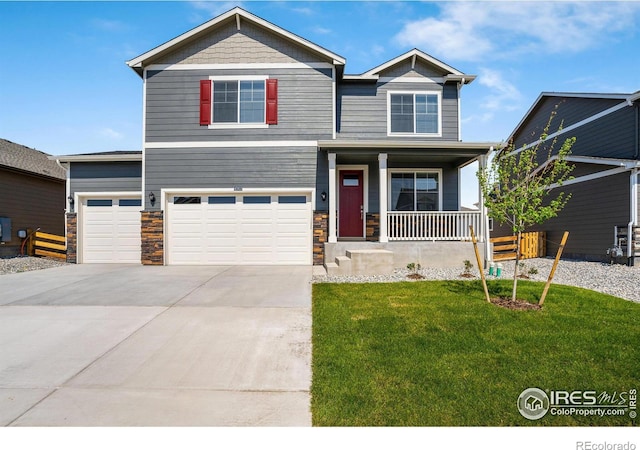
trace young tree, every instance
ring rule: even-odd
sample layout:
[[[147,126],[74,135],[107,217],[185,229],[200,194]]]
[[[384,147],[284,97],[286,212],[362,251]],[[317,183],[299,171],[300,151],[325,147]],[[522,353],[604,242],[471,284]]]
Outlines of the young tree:
[[[490,217],[501,224],[507,223],[517,237],[516,258],[514,269],[512,300],[516,300],[518,272],[518,267],[521,256],[520,250],[522,233],[531,225],[538,224],[558,215],[572,195],[561,192],[556,195],[552,189],[570,179],[570,174],[574,166],[567,161],[576,138],[567,138],[556,152],[557,138],[549,139],[549,129],[557,113],[554,109],[538,141],[529,146],[523,146],[520,150],[516,150],[512,143],[503,149],[494,157],[489,166],[481,169],[477,173],[484,201]],[[557,130],[562,130],[562,122]]]

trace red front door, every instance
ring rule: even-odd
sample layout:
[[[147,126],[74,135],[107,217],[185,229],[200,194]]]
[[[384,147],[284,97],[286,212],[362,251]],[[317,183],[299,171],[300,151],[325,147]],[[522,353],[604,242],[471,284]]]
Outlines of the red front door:
[[[339,181],[340,185],[339,190],[339,206],[338,213],[339,219],[338,227],[339,237],[355,237],[362,238],[364,230],[364,210],[363,171],[340,171]]]

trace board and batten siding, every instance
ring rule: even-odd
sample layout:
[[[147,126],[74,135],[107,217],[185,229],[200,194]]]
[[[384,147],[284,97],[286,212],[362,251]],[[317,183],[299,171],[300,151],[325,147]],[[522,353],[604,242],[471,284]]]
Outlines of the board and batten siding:
[[[145,138],[147,143],[161,142],[243,141],[260,140],[309,140],[330,139],[333,135],[333,85],[331,69],[295,68],[294,69],[182,70],[148,71],[146,82],[146,107]],[[200,80],[205,80],[212,76],[235,77],[253,75],[278,79],[278,123],[264,128],[237,128],[213,129],[199,125],[199,98]]]
[[[0,247],[0,256],[13,256],[18,254],[22,241],[17,235],[18,229],[34,229],[39,228],[44,232],[60,235],[64,235],[65,180],[49,178],[13,170],[0,168],[0,217],[6,217],[12,220],[11,235],[11,240],[3,243]]]
[[[141,182],[142,166],[141,162],[133,161],[121,162],[74,162],[70,163],[70,194],[72,195],[76,192],[111,192],[142,191],[142,180]]]
[[[353,83],[344,82],[338,88],[338,109],[337,113],[339,138],[344,139],[412,139],[412,137],[388,136],[388,103],[387,92],[392,91],[434,91],[442,93],[442,133],[442,137],[427,137],[427,139],[451,141],[458,141],[458,90],[456,84],[420,83],[403,82]]]
[[[311,189],[316,188],[316,175],[318,154],[317,147],[260,147],[238,148],[234,147],[158,149],[147,149],[145,155],[146,167],[145,180],[146,184],[145,192],[152,191],[158,193],[163,189],[170,188],[198,189],[233,188],[300,188]],[[156,210],[162,209],[159,201],[152,207],[145,196],[145,209]]]

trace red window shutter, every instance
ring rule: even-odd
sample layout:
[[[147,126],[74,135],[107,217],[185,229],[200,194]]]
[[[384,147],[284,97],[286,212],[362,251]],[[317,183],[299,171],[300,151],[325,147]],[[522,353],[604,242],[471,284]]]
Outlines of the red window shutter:
[[[266,124],[277,124],[278,122],[278,79],[266,79]]]
[[[200,80],[200,125],[209,125],[211,122],[212,98],[212,82],[209,80]]]

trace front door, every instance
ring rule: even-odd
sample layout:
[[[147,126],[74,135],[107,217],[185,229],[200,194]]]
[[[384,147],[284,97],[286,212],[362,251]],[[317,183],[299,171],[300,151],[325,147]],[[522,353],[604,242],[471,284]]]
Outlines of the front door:
[[[362,238],[364,230],[364,202],[363,179],[363,170],[345,170],[340,172],[339,181],[339,207],[338,211],[339,219],[338,228],[339,237],[344,238]]]

